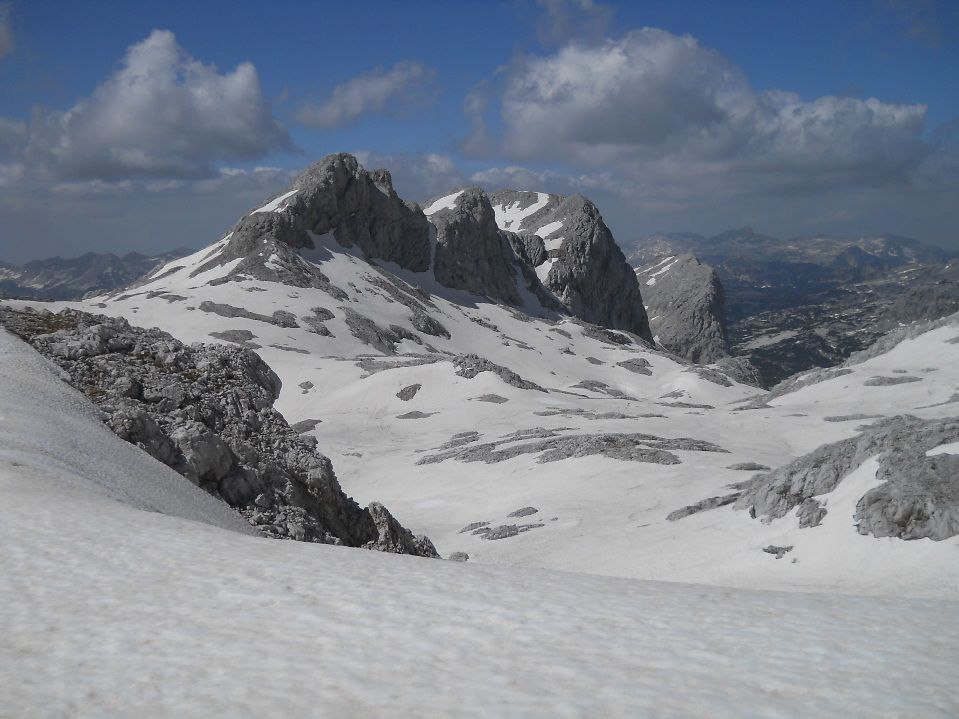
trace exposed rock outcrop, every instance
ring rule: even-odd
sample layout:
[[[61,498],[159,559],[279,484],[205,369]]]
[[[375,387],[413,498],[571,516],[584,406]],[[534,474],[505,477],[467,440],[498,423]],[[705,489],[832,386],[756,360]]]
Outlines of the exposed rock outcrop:
[[[829,511],[828,500],[835,488],[868,460],[877,458],[876,478],[881,484],[869,490],[858,500],[854,520],[860,534],[905,539],[927,538],[939,541],[959,534],[959,453],[935,452],[937,446],[959,442],[959,418],[924,420],[906,414],[874,423],[852,438],[825,445],[775,470],[734,486],[739,491],[721,498],[712,498],[673,513],[669,517],[675,519],[736,501],[734,506],[767,521],[783,517],[796,508],[800,527],[817,527]]]
[[[522,299],[516,284],[519,272],[508,234],[498,228],[488,197],[480,190],[473,188],[462,192],[454,206],[431,214],[430,220],[436,229],[436,247],[434,261],[434,273],[437,281],[448,287],[465,290],[516,305],[522,305]]]
[[[724,291],[718,275],[713,268],[703,264],[691,253],[664,258],[636,270],[648,314],[651,331],[661,345],[671,352],[693,363],[712,363],[728,355]]]
[[[515,233],[538,235],[542,241],[525,241],[526,256],[545,285],[571,314],[590,323],[631,332],[648,341],[652,339],[640,289],[633,272],[595,205],[586,198],[579,195],[564,197],[539,193],[502,190],[490,194],[490,203],[499,210],[501,226]],[[544,273],[544,263],[550,264]]]
[[[329,459],[316,451],[316,439],[298,434],[273,407],[280,390],[280,380],[256,354],[244,348],[221,345],[185,345],[160,330],[131,327],[125,320],[66,310],[58,314],[0,309],[0,322],[66,371],[71,384],[88,396],[105,415],[105,423],[120,437],[136,445],[205,490],[225,500],[268,536],[436,557],[435,549],[426,537],[415,537],[398,523],[378,504],[364,509],[342,492]]]

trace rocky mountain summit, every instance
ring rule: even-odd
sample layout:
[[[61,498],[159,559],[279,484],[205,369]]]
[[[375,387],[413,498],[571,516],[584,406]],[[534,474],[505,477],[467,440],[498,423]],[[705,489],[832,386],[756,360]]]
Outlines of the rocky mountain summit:
[[[725,297],[723,287],[716,271],[689,253],[676,256],[669,256],[637,269],[636,274],[641,286],[651,328],[657,342],[670,351],[694,363],[709,363],[718,361],[729,354],[725,312]]]
[[[126,320],[67,310],[58,314],[0,309],[0,323],[64,369],[71,384],[92,400],[103,413],[104,422],[117,434],[236,509],[266,536],[433,557],[438,556],[429,538],[413,535],[376,502],[364,509],[343,493],[329,459],[316,451],[316,439],[299,435],[273,407],[282,386],[278,377],[253,351],[225,345],[183,344],[161,330],[132,327]]]
[[[471,188],[427,204],[426,210],[398,198],[387,170],[366,171],[351,154],[330,155],[303,172],[288,190],[241,219],[205,262],[191,272],[191,278],[227,265],[230,271],[216,280],[222,282],[253,278],[296,286],[321,288],[338,297],[344,294],[311,261],[327,256],[322,243],[330,238],[344,248],[357,247],[366,259],[386,262],[416,273],[429,271],[445,287],[492,298],[534,314],[548,315],[562,309],[588,322],[631,332],[651,341],[640,292],[630,268],[595,206],[582,197],[563,198],[552,196],[526,218],[528,224],[505,227],[494,204],[504,196],[495,197]],[[533,220],[557,227],[565,221],[570,232],[563,241],[538,239],[531,230]],[[540,270],[545,262],[550,266],[548,274]]]
[[[133,252],[124,255],[87,253],[79,257],[66,259],[58,257],[28,262],[23,267],[0,262],[0,298],[13,298],[59,300],[76,300],[88,295],[112,290],[129,284],[167,262],[186,255],[190,251],[182,249],[156,255],[144,255]]]

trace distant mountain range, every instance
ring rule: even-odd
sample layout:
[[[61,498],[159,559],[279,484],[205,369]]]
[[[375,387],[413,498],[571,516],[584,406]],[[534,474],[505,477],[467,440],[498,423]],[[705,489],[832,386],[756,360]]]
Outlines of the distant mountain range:
[[[770,386],[794,373],[837,364],[901,324],[938,318],[959,310],[959,262],[956,253],[911,239],[892,235],[860,238],[814,237],[783,240],[756,233],[748,227],[709,237],[690,233],[658,234],[638,239],[624,247],[625,254],[641,274],[669,259],[691,255],[716,271],[725,301],[725,315],[712,321],[726,324],[730,353],[747,357],[762,373],[765,383]],[[691,286],[672,289],[672,295],[696,296],[705,292],[703,287]],[[647,303],[653,300],[658,286],[642,288]],[[655,331],[667,319],[660,309]],[[679,307],[673,299],[667,306]],[[668,344],[670,337],[659,337]]]
[[[33,261],[21,266],[0,262],[0,298],[44,299],[49,300],[76,300],[89,294],[107,291],[129,284],[161,265],[188,254],[190,250],[178,249],[166,253],[155,255],[144,255],[134,252],[120,256],[112,254],[87,253],[78,257],[66,259],[58,257]]]
[[[780,239],[754,232],[752,228],[746,227],[708,237],[690,233],[656,234],[624,244],[624,251],[634,267],[644,266],[665,256],[692,253],[702,262],[715,268],[726,290],[728,319],[732,322],[766,310],[823,302],[832,296],[838,282],[862,281],[881,276],[891,270],[917,264],[943,264],[958,255],[940,247],[893,235],[853,238],[819,236],[790,239]]]

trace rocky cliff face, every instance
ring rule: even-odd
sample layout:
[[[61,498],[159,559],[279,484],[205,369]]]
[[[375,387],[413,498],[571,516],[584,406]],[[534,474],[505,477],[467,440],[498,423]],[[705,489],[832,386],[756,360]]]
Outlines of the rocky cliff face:
[[[725,295],[718,274],[689,253],[664,258],[636,270],[636,275],[641,286],[652,332],[662,346],[677,355],[695,363],[713,363],[729,355],[725,315]]]
[[[0,309],[0,322],[66,371],[71,384],[86,395],[103,411],[105,423],[121,438],[136,445],[195,484],[229,503],[267,536],[435,557],[436,551],[427,537],[414,537],[378,503],[364,509],[342,492],[329,459],[316,451],[316,441],[295,432],[272,406],[280,391],[280,380],[258,356],[249,350],[223,345],[185,345],[160,330],[131,327],[125,320],[66,310],[59,314],[24,312]]]
[[[436,247],[434,261],[434,273],[437,281],[448,287],[462,289],[501,300],[512,305],[522,305],[522,300],[516,285],[517,273],[516,262],[508,234],[497,227],[493,210],[485,193],[475,188],[463,191],[454,205],[431,214],[430,220],[436,229]]]
[[[489,194],[500,227],[526,238],[534,237],[539,239],[524,239],[525,257],[543,284],[571,314],[593,324],[631,332],[648,340],[652,338],[640,290],[633,272],[596,207],[587,199],[578,195],[567,197],[538,193],[503,190]]]

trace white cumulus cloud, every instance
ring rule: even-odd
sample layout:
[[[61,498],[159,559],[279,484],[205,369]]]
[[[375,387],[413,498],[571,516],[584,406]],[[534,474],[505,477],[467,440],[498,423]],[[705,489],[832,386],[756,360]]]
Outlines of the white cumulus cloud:
[[[320,128],[329,128],[348,125],[367,113],[396,113],[427,102],[430,98],[432,85],[437,71],[419,62],[413,61],[399,61],[388,70],[378,68],[354,77],[334,87],[329,97],[318,103],[308,103],[301,106],[296,114],[297,120],[303,124]]]
[[[273,150],[289,148],[292,144],[284,128],[276,121],[262,92],[256,68],[247,61],[226,74],[191,57],[177,42],[172,32],[158,30],[128,49],[119,69],[85,98],[66,111],[33,116],[28,130],[29,140],[22,160],[32,169],[68,180],[97,179],[111,181],[133,177],[201,177],[214,175],[216,162],[254,160]]]
[[[755,191],[771,187],[818,188],[852,182],[880,186],[904,182],[923,160],[927,148],[921,136],[926,107],[844,97],[823,97],[809,101],[787,91],[755,92],[740,68],[718,52],[702,46],[696,39],[648,27],[596,44],[570,43],[550,55],[525,57],[510,69],[494,109],[498,109],[500,132],[494,137],[478,133],[464,145],[473,154],[528,160],[562,161],[583,169],[606,168],[637,181],[702,183],[705,178],[720,178],[725,190]]]

